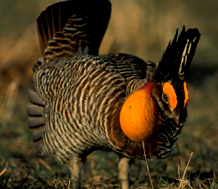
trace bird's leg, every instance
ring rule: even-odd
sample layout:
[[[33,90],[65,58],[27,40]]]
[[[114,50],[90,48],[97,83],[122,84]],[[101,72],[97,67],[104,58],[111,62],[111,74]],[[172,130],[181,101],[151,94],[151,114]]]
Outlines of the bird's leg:
[[[120,159],[118,167],[119,167],[119,177],[121,185],[121,188],[123,189],[127,189],[131,188],[129,186],[129,179],[130,165],[131,165],[133,161],[131,159],[124,157],[121,156]]]
[[[76,157],[74,157],[70,162],[68,165],[69,168],[71,172],[71,180],[72,184],[71,184],[73,189],[80,189],[81,187],[81,172],[83,167],[83,163],[80,158]]]

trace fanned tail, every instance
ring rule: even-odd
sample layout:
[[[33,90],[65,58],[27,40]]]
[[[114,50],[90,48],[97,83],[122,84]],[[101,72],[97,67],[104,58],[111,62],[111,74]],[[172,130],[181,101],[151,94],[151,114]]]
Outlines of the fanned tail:
[[[34,130],[33,135],[33,141],[36,142],[41,140],[42,135],[45,130],[45,123],[43,115],[44,108],[44,104],[42,100],[34,90],[29,90],[29,101],[32,103],[27,105],[27,111],[29,118],[29,128],[33,130]]]
[[[195,53],[200,36],[198,29],[188,29],[186,32],[184,26],[183,29],[181,33],[178,38],[178,30],[177,28],[176,34],[172,42],[170,41],[166,50],[167,51],[165,51],[156,71],[154,78],[157,82],[163,81],[167,81],[169,78],[176,77],[180,76],[180,79],[185,80],[188,72],[190,68],[191,62]]]
[[[39,39],[42,53],[46,59],[47,59],[85,54],[97,55],[99,47],[108,24],[110,18],[111,6],[110,2],[107,0],[79,0],[65,0],[53,4],[47,7],[40,15],[37,20],[38,28]]]

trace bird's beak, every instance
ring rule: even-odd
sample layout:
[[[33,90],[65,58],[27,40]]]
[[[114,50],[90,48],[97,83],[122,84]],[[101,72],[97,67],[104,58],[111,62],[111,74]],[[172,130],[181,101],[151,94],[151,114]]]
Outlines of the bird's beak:
[[[176,112],[171,109],[171,112],[174,118],[175,123],[176,121],[176,123],[178,127],[180,123],[179,119],[180,121],[180,114]]]
[[[179,126],[180,122],[179,120],[180,116],[181,115],[177,115],[173,114],[174,118],[175,123],[176,121],[177,126]]]

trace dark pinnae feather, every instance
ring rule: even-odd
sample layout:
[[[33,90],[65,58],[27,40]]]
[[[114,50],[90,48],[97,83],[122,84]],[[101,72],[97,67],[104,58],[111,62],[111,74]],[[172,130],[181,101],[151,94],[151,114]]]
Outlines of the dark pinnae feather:
[[[156,82],[166,81],[171,78],[179,77],[184,80],[186,77],[187,73],[189,70],[191,62],[193,57],[200,37],[200,33],[199,32],[196,28],[185,31],[185,27],[184,26],[178,38],[178,28],[177,30],[174,38],[172,42],[170,41],[166,50],[167,51],[165,51],[156,71],[154,78]]]
[[[187,54],[187,59],[186,61],[186,56],[183,60],[183,62],[181,62],[181,68],[179,68],[179,73],[180,77],[183,77],[185,79],[190,68],[191,62],[194,56],[196,48],[200,38],[200,34],[198,30],[196,29],[189,29],[187,32],[190,37],[191,43],[187,43],[186,53],[184,54]]]

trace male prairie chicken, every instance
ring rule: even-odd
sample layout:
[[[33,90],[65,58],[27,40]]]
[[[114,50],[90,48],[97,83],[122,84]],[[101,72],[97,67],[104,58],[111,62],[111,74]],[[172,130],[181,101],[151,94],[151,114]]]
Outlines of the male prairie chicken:
[[[37,61],[33,67],[34,74],[33,87],[29,92],[29,101],[32,103],[28,105],[29,125],[30,129],[34,129],[33,136],[34,141],[42,140],[42,153],[50,153],[60,162],[68,165],[76,188],[80,188],[81,168],[86,156],[96,149],[109,149],[121,154],[119,165],[119,175],[123,189],[129,188],[128,179],[130,160],[134,158],[144,159],[142,141],[144,141],[146,157],[160,159],[165,158],[171,153],[187,117],[188,90],[186,82],[186,77],[201,34],[195,29],[183,30],[178,38],[178,29],[172,42],[170,42],[158,64],[151,62],[145,62],[139,58],[128,54],[114,54],[98,55],[98,50],[110,17],[111,5],[108,0],[74,0],[70,1],[61,1],[51,5],[41,13],[37,20],[40,44],[43,56]]]

